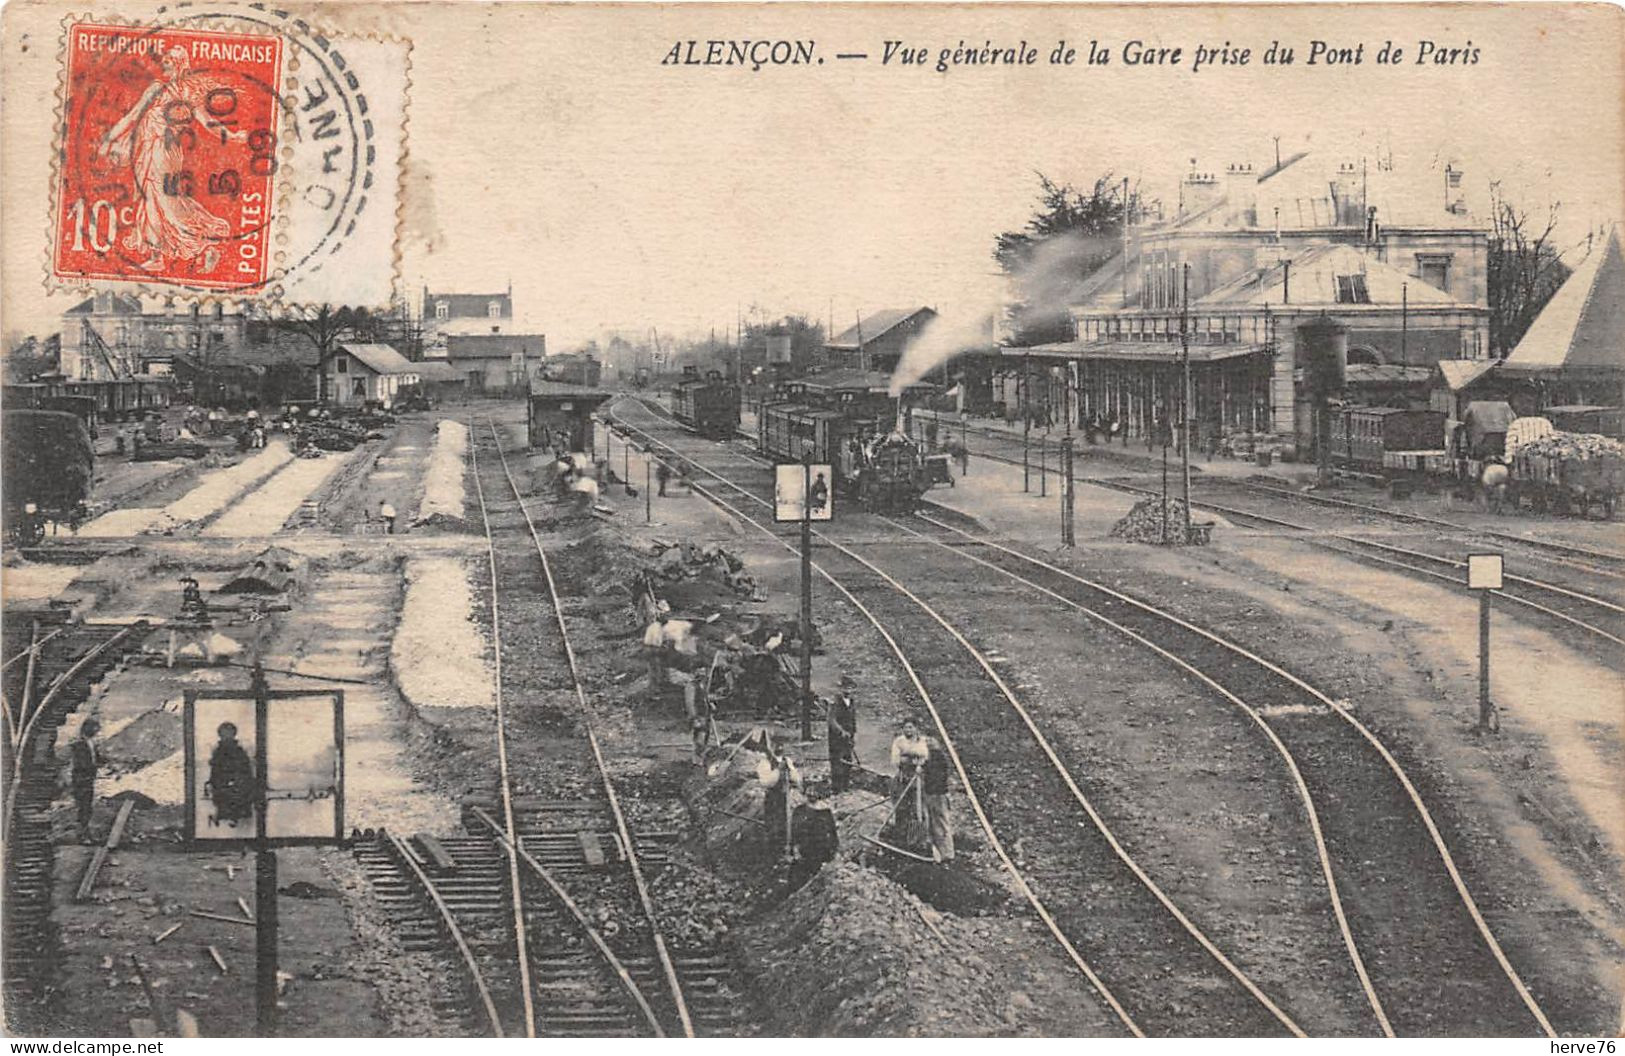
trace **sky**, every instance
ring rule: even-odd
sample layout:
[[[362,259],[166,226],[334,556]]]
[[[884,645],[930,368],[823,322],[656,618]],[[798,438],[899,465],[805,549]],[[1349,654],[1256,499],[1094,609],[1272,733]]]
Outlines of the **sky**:
[[[1207,171],[1250,160],[1260,170],[1282,150],[1392,151],[1396,166],[1426,180],[1442,158],[1458,160],[1471,205],[1485,204],[1491,179],[1536,211],[1559,199],[1567,239],[1623,215],[1625,18],[1617,7],[1548,5],[1199,7],[651,5],[551,7],[420,4],[309,9],[339,32],[389,32],[413,41],[400,274],[405,288],[485,292],[513,287],[518,322],[561,350],[610,328],[680,334],[730,329],[740,309],[804,313],[844,329],[861,312],[922,303],[950,312],[993,303],[993,236],[1022,224],[1033,207],[1037,172],[1083,184],[1108,171],[1140,179],[1147,193],[1171,200],[1192,157]],[[4,9],[4,95],[0,118],[0,330],[51,333],[75,296],[44,291],[52,119],[49,107],[64,7],[14,1]],[[674,44],[712,39],[811,39],[823,65],[767,67],[661,65]],[[1028,42],[1039,54],[1035,66],[919,67],[880,63],[886,40],[928,47]],[[1125,66],[1122,48],[1131,40],[1186,50],[1179,66]],[[1359,66],[1305,65],[1311,40],[1366,49]],[[1111,52],[1110,66],[1048,65],[1060,39],[1086,53],[1091,38]],[[1189,68],[1196,45],[1252,48],[1249,65]],[[1479,52],[1477,63],[1440,66],[1413,63],[1418,41]],[[1291,68],[1261,62],[1271,40],[1295,47]],[[1409,52],[1397,67],[1374,62],[1386,39]]]

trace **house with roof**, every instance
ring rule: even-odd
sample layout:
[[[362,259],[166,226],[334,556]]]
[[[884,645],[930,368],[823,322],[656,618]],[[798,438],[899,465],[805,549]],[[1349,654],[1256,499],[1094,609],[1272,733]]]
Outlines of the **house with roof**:
[[[511,283],[506,291],[497,293],[468,293],[432,292],[426,285],[422,292],[422,334],[425,358],[437,358],[446,355],[447,339],[450,335],[504,334],[511,332],[514,324],[513,298]]]
[[[325,368],[328,399],[336,405],[355,406],[371,403],[387,408],[392,406],[397,396],[404,387],[421,385],[422,377],[418,367],[388,345],[364,343],[341,343],[328,359]]]
[[[469,394],[484,392],[516,392],[524,390],[530,382],[539,378],[546,353],[546,337],[542,334],[451,334],[446,337],[446,361],[465,382]]]
[[[827,342],[824,347],[830,366],[889,372],[894,369],[904,351],[921,333],[927,324],[938,315],[931,307],[882,309],[859,319],[854,325]]]
[[[1192,170],[1182,179],[1177,212],[1132,226],[1121,251],[1086,281],[1071,309],[1075,332],[1073,341],[1002,350],[1013,371],[1033,379],[1023,390],[1037,393],[1051,418],[1066,391],[1079,422],[1116,420],[1128,436],[1149,436],[1177,414],[1185,349],[1192,367],[1194,441],[1201,445],[1232,433],[1277,433],[1311,441],[1309,397],[1300,360],[1300,329],[1325,316],[1348,326],[1348,399],[1354,402],[1425,403],[1434,366],[1439,360],[1488,357],[1487,228],[1472,218],[1460,193],[1460,171],[1402,173],[1390,159],[1370,164],[1307,152],[1295,153],[1258,173],[1248,164],[1231,165],[1224,176]]]

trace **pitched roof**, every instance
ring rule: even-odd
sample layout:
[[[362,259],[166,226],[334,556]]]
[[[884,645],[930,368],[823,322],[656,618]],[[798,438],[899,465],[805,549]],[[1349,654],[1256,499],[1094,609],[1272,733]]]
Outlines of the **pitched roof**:
[[[1498,360],[1440,360],[1436,365],[1445,384],[1451,391],[1459,391],[1486,375],[1497,366]]]
[[[414,362],[414,368],[424,382],[454,382],[464,380],[462,374],[444,359],[426,360]]]
[[[142,301],[134,295],[113,294],[113,311],[124,314],[141,314],[143,310]],[[63,313],[65,315],[88,315],[94,313],[96,299],[93,295]]]
[[[376,374],[399,374],[418,373],[417,367],[390,346],[379,344],[357,343],[342,343],[339,347]]]
[[[861,331],[863,345],[867,345],[896,327],[922,313],[929,312],[934,316],[936,312],[928,306],[896,309],[884,309],[871,314],[827,343],[826,347],[834,349],[856,349],[860,348],[858,336]]]
[[[1579,265],[1542,311],[1505,362],[1506,370],[1521,372],[1553,370],[1576,367],[1625,369],[1625,264],[1617,229],[1610,232],[1602,247]]]
[[[889,393],[892,375],[881,371],[865,371],[857,369],[836,369],[809,375],[798,380],[810,388],[831,391],[855,391]],[[914,382],[910,388],[934,388],[931,382]]]
[[[432,293],[424,288],[423,312],[426,323],[431,325],[437,321],[434,306],[442,302],[447,304],[449,317],[487,317],[490,302],[495,301],[501,303],[504,319],[512,316],[511,292],[483,294],[457,293]]]
[[[1404,300],[1414,307],[1457,304],[1449,294],[1350,245],[1339,244],[1317,247],[1291,258],[1290,276],[1281,263],[1255,269],[1193,302],[1198,306],[1283,304],[1283,286],[1290,282],[1291,305],[1356,307],[1362,305],[1399,307]],[[1339,302],[1339,277],[1363,276],[1367,300]]]

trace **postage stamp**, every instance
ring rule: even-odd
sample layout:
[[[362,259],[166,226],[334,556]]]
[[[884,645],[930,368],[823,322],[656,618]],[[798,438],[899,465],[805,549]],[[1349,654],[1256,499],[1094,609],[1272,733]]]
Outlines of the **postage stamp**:
[[[77,23],[70,28],[67,61],[67,121],[60,164],[53,274],[60,279],[152,281],[226,291],[256,290],[264,285],[267,274],[278,162],[279,98],[284,42],[276,36]]]
[[[405,150],[411,44],[398,38],[316,26],[289,13],[233,4],[179,6],[137,23],[100,15],[68,19],[64,28],[47,286],[222,297],[268,304],[382,306],[396,293],[400,168]]]

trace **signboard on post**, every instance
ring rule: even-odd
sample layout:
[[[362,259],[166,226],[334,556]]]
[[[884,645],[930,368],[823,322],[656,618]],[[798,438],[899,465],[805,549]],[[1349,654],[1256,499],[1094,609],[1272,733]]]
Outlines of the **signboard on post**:
[[[775,494],[775,520],[779,522],[828,521],[832,519],[834,497],[832,467],[827,464],[807,464],[792,463],[776,465]]]
[[[1468,585],[1470,589],[1485,590],[1498,590],[1503,588],[1503,555],[1496,553],[1485,553],[1468,555]]]
[[[1498,715],[1490,696],[1490,635],[1491,593],[1503,587],[1503,555],[1496,553],[1468,554],[1468,586],[1479,593],[1479,704],[1480,712],[1478,728],[1481,732],[1493,732],[1499,729]]]
[[[267,691],[258,702],[252,693],[198,690],[186,693],[184,718],[186,803],[184,833],[187,842],[244,846],[255,844],[261,821],[258,804],[263,791],[265,843],[272,846],[331,844],[343,839],[343,695],[341,691]]]

